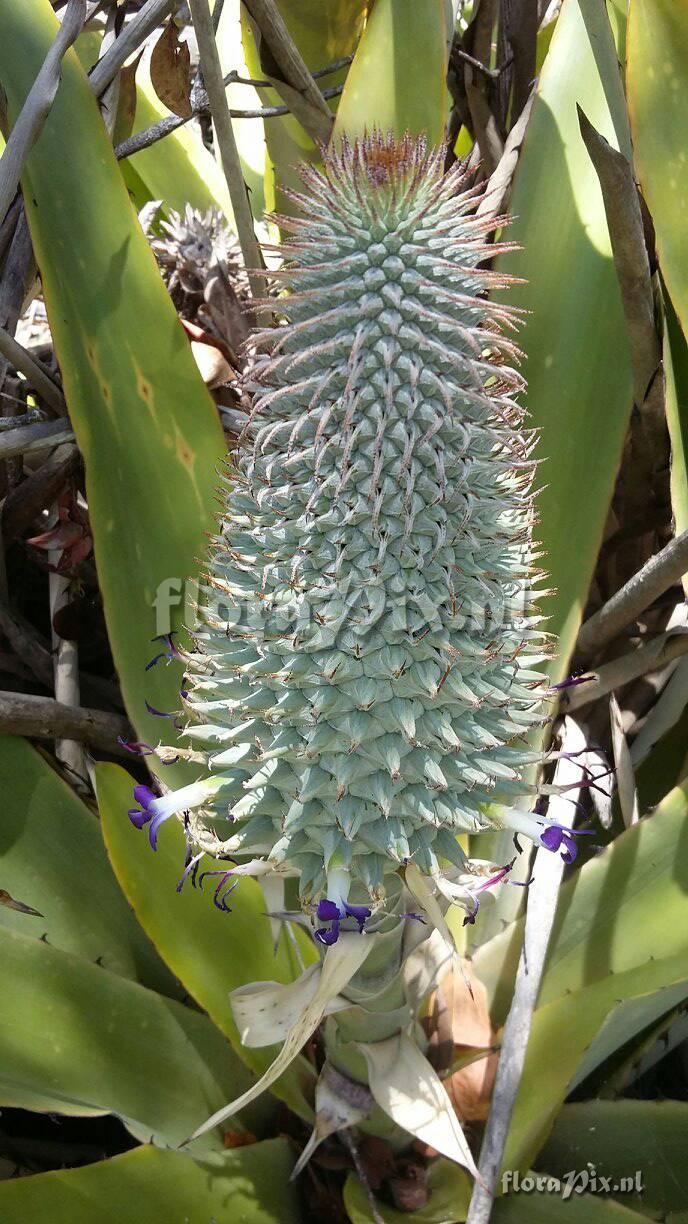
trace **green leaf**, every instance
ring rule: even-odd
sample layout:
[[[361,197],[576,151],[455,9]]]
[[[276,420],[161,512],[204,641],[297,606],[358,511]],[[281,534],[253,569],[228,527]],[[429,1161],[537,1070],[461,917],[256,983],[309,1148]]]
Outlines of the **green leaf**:
[[[541,430],[535,457],[541,460],[538,535],[545,550],[544,564],[556,593],[542,602],[548,629],[560,638],[552,669],[558,679],[564,674],[578,630],[601,540],[632,404],[632,393],[627,336],[599,184],[579,133],[576,105],[580,105],[596,128],[628,156],[630,148],[617,52],[607,24],[605,7],[596,0],[565,0],[541,73],[537,96],[516,175],[510,210],[515,220],[505,236],[523,249],[500,260],[503,269],[528,281],[508,292],[508,301],[528,310],[519,341],[526,355],[524,372],[529,384],[526,400],[533,425]],[[613,0],[609,9],[618,42],[623,37],[624,11],[622,0]]]
[[[588,1047],[599,1031],[610,1009],[622,1000],[650,994],[680,982],[688,982],[688,959],[685,948],[686,935],[682,954],[656,960],[650,959],[624,972],[612,973],[582,990],[567,995],[537,1009],[529,1038],[523,1076],[516,1100],[503,1163],[503,1170],[528,1168],[540,1149],[569,1091],[569,1086]]]
[[[629,15],[627,79],[628,101],[632,129],[636,171],[653,220],[661,272],[684,331],[688,331],[688,245],[683,204],[688,194],[688,156],[685,145],[685,136],[688,125],[688,7],[684,0],[631,0]]]
[[[17,933],[7,931],[2,934],[3,998],[0,1007],[0,1099],[3,1105],[77,1114],[108,1111],[119,1115],[138,1137],[149,1139],[153,1134],[161,1145],[177,1146],[187,1138],[199,1120],[213,1112],[254,1080],[215,1027],[205,1016],[73,955]],[[241,1117],[252,1130],[264,1125],[270,1104],[265,1100]],[[223,1150],[222,1135],[216,1130],[205,1136],[206,1150]]]
[[[26,1224],[30,1221],[50,1220],[50,1224],[138,1224],[209,1224],[225,1220],[240,1224],[299,1224],[301,1217],[296,1190],[288,1180],[294,1162],[287,1141],[276,1138],[226,1153],[222,1162],[200,1162],[184,1154],[146,1146],[111,1159],[80,1168],[66,1169],[0,1183],[0,1214],[4,1224]]]
[[[377,1210],[385,1224],[407,1224],[412,1220],[414,1224],[446,1224],[450,1220],[455,1224],[466,1219],[472,1188],[471,1180],[466,1172],[450,1161],[441,1158],[430,1164],[428,1176],[428,1188],[430,1195],[428,1203],[411,1214],[394,1209],[376,1199]],[[368,1197],[360,1180],[354,1173],[350,1173],[345,1183],[343,1195],[345,1207],[352,1224],[369,1224],[372,1218]]]
[[[661,950],[662,956],[673,956],[688,951],[688,930],[686,924],[686,893],[688,889],[688,780],[667,795],[655,812],[624,832],[597,857],[587,862],[561,889],[540,996],[540,1006],[601,979],[637,967]],[[522,937],[522,918],[477,951],[474,967],[493,997],[493,1019],[506,1015]]]
[[[559,1191],[553,1189],[550,1193],[546,1191],[510,1194],[495,1201],[490,1219],[492,1224],[523,1224],[525,1216],[529,1224],[642,1224],[648,1218],[605,1196],[581,1193],[564,1200]],[[538,1174],[528,1173],[534,1179]]]
[[[609,1058],[656,1022],[660,1017],[675,1013],[676,1007],[684,1002],[688,996],[688,987],[683,982],[673,986],[664,988],[654,994],[646,995],[619,1003],[608,1015],[600,1031],[586,1052],[571,1083],[572,1090]]]
[[[169,995],[179,998],[181,989],[137,923],[113,875],[104,847],[98,821],[76,794],[26,741],[16,737],[0,737],[0,771],[6,791],[0,828],[0,886],[15,899],[39,911],[42,917],[32,917],[0,905],[0,927],[38,938],[45,937],[51,946],[76,954]]]
[[[354,53],[360,37],[368,7],[365,0],[279,0],[278,8],[296,45],[310,70],[320,69]],[[285,192],[289,188],[299,190],[303,185],[297,167],[300,162],[320,163],[320,152],[304,129],[292,115],[268,118],[264,123],[267,154],[265,192],[266,205],[288,215],[294,210]],[[258,79],[265,78],[251,24],[242,4],[241,19],[245,59],[251,78]],[[340,85],[346,80],[347,72],[346,67],[319,79],[320,88],[325,89]],[[280,105],[282,100],[273,88],[258,91],[263,106]],[[333,112],[337,109],[340,99],[335,97],[328,104]]]
[[[22,182],[30,226],[72,423],[85,461],[87,492],[99,579],[112,649],[127,707],[142,739],[158,741],[162,721],[145,713],[144,697],[163,710],[177,708],[180,670],[176,665],[143,672],[153,652],[149,639],[156,633],[156,593],[171,581],[180,584],[194,570],[194,558],[204,551],[206,531],[213,526],[215,469],[225,447],[216,410],[198,372],[189,345],[134,214],[95,101],[73,50],[64,59],[61,85],[41,135],[30,154]],[[58,25],[48,0],[9,0],[0,7],[0,75],[12,115],[16,115],[54,37]],[[183,614],[175,607],[172,622],[179,625]]]
[[[634,1100],[596,1101],[564,1105],[549,1139],[538,1160],[539,1166],[561,1176],[572,1168],[584,1170],[590,1162],[599,1177],[609,1177],[615,1185],[622,1179],[641,1175],[642,1192],[635,1190],[618,1196],[624,1204],[646,1215],[664,1219],[669,1212],[685,1210],[688,1205],[688,1164],[685,1159],[688,1130],[688,1103],[681,1101],[654,1101]]]
[[[165,207],[182,211],[187,203],[202,211],[212,207],[220,208],[231,222],[233,217],[226,181],[218,162],[203,144],[199,134],[192,127],[184,125],[151,146],[119,163],[130,189],[136,181],[140,182],[148,198],[162,200]],[[136,107],[132,135],[142,131],[171,114],[159,100],[151,83],[145,56],[136,72]],[[102,38],[96,31],[86,31],[77,40],[76,49],[81,65],[88,71],[98,59]],[[139,208],[144,201],[136,192],[136,203]]]
[[[665,293],[664,298],[665,320],[664,351],[664,362],[666,381],[666,404],[667,420],[671,442],[671,498],[677,536],[688,529],[688,346],[671,301]]]
[[[334,135],[335,140],[345,134],[350,138],[360,136],[376,127],[384,132],[392,131],[400,138],[407,130],[414,135],[425,135],[430,145],[442,144],[445,137],[448,96],[446,82],[448,44],[445,0],[376,0],[348,75],[337,113]]]
[[[177,820],[170,820],[161,831],[156,852],[151,851],[146,834],[132,826],[126,814],[131,802],[132,778],[116,765],[100,764],[95,773],[104,838],[115,874],[139,921],[163,957],[197,1002],[204,1008],[251,1069],[261,1074],[273,1060],[277,1048],[249,1049],[242,1046],[231,1011],[228,992],[239,986],[262,980],[291,981],[298,974],[283,934],[277,955],[273,953],[270,927],[259,886],[251,879],[242,879],[231,899],[232,913],[223,913],[213,905],[213,880],[194,890],[190,880],[179,894],[175,890],[186,858],[183,832]],[[315,1073],[302,1057],[271,1089],[302,1117],[313,1117],[310,1105]],[[208,859],[208,870],[218,865]],[[306,946],[313,960],[316,953]],[[197,1117],[195,1127],[205,1119]]]

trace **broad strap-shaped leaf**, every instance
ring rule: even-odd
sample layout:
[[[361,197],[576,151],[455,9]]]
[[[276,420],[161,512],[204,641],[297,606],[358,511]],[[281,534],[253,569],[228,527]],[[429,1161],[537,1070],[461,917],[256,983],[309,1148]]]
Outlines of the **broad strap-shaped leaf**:
[[[628,156],[630,145],[616,50],[603,5],[594,0],[565,0],[543,68],[515,180],[509,212],[516,218],[505,236],[523,248],[502,258],[502,269],[527,280],[509,292],[509,302],[529,310],[518,340],[524,351],[530,423],[541,431],[535,456],[541,460],[538,535],[544,550],[543,562],[555,591],[546,601],[547,628],[560,638],[552,669],[555,680],[565,674],[581,618],[602,535],[632,404],[632,395],[627,336],[599,183],[580,136],[576,106],[580,105],[597,130]],[[608,10],[619,41],[625,24],[624,0],[613,0]]]
[[[665,294],[664,301],[665,312],[664,363],[666,386],[666,412],[671,441],[671,501],[677,535],[688,529],[688,344],[670,299]],[[688,585],[688,579],[684,578],[684,585]]]
[[[204,1015],[66,952],[56,950],[39,940],[8,931],[2,935],[3,990],[0,1006],[0,1103],[48,1112],[83,1114],[115,1112],[137,1136],[167,1146],[180,1146],[197,1119],[252,1082],[252,1077],[219,1032]],[[266,1097],[242,1124],[260,1132],[270,1114],[271,1103]],[[204,1138],[205,1151],[222,1151],[222,1132],[217,1130]]]
[[[400,139],[406,131],[416,135],[425,135],[430,145],[441,144],[444,140],[448,106],[446,79],[448,50],[445,0],[376,0],[349,72],[337,113],[334,140],[344,135],[352,139],[371,132],[374,126],[384,133],[391,131]]]
[[[53,1171],[28,1178],[0,1182],[0,1215],[4,1224],[25,1224],[29,1220],[50,1220],[52,1224],[139,1224],[187,1224],[225,1220],[245,1224],[299,1224],[301,1217],[297,1190],[288,1183],[293,1159],[287,1140],[273,1139],[225,1153],[221,1161],[198,1162],[185,1154],[145,1146],[120,1156],[83,1167]]]
[[[44,937],[51,946],[76,954],[173,997],[182,997],[179,984],[158,956],[134,916],[112,873],[96,817],[32,746],[19,737],[0,737],[0,770],[5,792],[0,834],[0,887],[15,899],[39,911],[41,916],[29,916],[5,905],[0,906],[0,927],[39,939]]]
[[[667,957],[688,953],[688,936],[686,922],[686,893],[688,889],[688,866],[683,849],[688,828],[688,782],[670,792],[654,812],[623,833],[598,856],[590,860],[562,887],[540,995],[540,1006],[611,975],[634,969],[658,953]],[[477,951],[475,970],[491,992],[493,1019],[502,1019],[507,1011],[522,935],[522,919]]]
[[[527,1214],[528,1224],[646,1224],[647,1217],[606,1196],[590,1193],[576,1194],[567,1199],[562,1198],[561,1191],[552,1187],[550,1192],[534,1192],[537,1174],[529,1171],[527,1175],[533,1178],[533,1188],[527,1193],[514,1193],[496,1200],[490,1219],[492,1224],[523,1224],[525,1210]],[[548,1177],[543,1174],[545,1187]]]
[[[132,779],[117,765],[99,764],[95,776],[104,837],[113,870],[141,925],[173,971],[200,1006],[204,1008],[247,1064],[260,1074],[271,1064],[275,1051],[243,1048],[230,1006],[229,991],[260,979],[287,982],[298,976],[285,932],[275,955],[261,891],[255,881],[243,877],[231,897],[231,913],[222,912],[213,905],[214,877],[195,890],[189,878],[180,893],[175,889],[184,867],[185,848],[182,830],[176,821],[170,821],[161,832],[156,853],[152,852],[145,833],[132,827],[126,812],[131,803]],[[315,1076],[309,1064],[300,1059],[272,1090],[302,1116],[312,1117],[308,1096],[312,1094]],[[210,858],[199,865],[201,870],[218,868]],[[201,1119],[198,1115],[192,1124],[196,1127]],[[313,944],[303,946],[308,954]]]
[[[688,1129],[688,1102],[675,1100],[596,1100],[564,1105],[545,1147],[538,1158],[538,1166],[563,1177],[570,1169],[584,1170],[592,1164],[599,1177],[609,1177],[613,1186],[618,1186],[627,1179],[636,1184],[617,1195],[622,1203],[654,1219],[677,1219],[671,1213],[678,1212],[684,1220],[688,1201],[688,1164],[685,1158]]]
[[[181,602],[182,585],[205,547],[205,532],[213,525],[215,468],[224,448],[219,420],[132,208],[96,103],[73,50],[64,59],[62,81],[42,134],[30,154],[22,182],[29,221],[71,420],[85,461],[89,511],[110,642],[128,710],[142,739],[157,741],[169,724],[146,713],[145,698],[161,710],[177,709],[181,670],[176,664],[143,671],[154,652],[149,640],[156,634],[156,604],[164,618],[168,593]],[[0,74],[12,117],[18,112],[58,27],[49,0],[11,0],[0,7]],[[176,626],[184,619],[178,605],[171,616]]]
[[[663,1017],[673,1016],[688,997],[688,984],[681,982],[675,985],[661,989],[654,994],[646,995],[621,1002],[610,1012],[597,1036],[588,1049],[574,1076],[571,1087],[574,1088],[615,1053],[623,1048],[634,1049],[630,1044],[633,1040]]]
[[[612,973],[582,990],[566,995],[536,1010],[530,1035],[521,1085],[516,1100],[503,1161],[503,1170],[525,1169],[530,1166],[548,1133],[568,1093],[570,1084],[587,1048],[600,1029],[609,1010],[619,1001],[652,993],[680,982],[688,982],[688,957],[685,946],[681,954],[659,959],[650,959],[624,972]]]
[[[688,126],[688,5],[685,0],[630,0],[627,51],[627,89],[637,175],[653,220],[660,268],[685,334],[688,330],[688,235],[686,231],[684,206],[688,190],[688,156],[686,152],[686,130]]]

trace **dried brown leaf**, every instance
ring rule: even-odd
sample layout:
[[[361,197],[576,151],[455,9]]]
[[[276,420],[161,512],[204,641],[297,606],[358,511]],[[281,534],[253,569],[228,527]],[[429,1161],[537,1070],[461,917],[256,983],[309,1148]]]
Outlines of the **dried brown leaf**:
[[[190,99],[191,89],[190,54],[188,44],[180,39],[179,32],[174,22],[170,21],[164,29],[151,54],[150,67],[151,81],[160,100],[173,113],[183,118],[190,118],[193,112]]]

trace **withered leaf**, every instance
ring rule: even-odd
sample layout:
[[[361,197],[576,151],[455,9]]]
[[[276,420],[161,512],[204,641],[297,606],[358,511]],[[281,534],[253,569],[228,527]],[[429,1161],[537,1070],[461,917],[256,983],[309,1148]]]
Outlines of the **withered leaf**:
[[[179,32],[175,23],[171,20],[164,29],[153,50],[150,62],[150,74],[152,83],[160,101],[174,113],[183,118],[188,118],[193,114],[190,98],[191,88],[190,55],[188,45],[180,39]]]

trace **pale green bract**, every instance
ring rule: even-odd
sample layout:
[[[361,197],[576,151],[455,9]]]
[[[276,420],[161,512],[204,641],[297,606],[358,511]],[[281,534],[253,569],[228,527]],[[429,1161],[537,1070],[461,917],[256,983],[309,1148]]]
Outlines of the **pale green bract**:
[[[466,894],[465,859],[456,834],[493,828],[485,808],[501,803],[500,822],[539,841],[549,822],[515,809],[536,788],[523,777],[535,755],[526,742],[529,730],[543,719],[543,680],[537,668],[548,650],[533,600],[542,573],[534,566],[532,433],[523,428],[525,409],[512,398],[524,385],[514,368],[519,352],[503,330],[514,325],[513,312],[485,295],[509,280],[479,266],[496,248],[485,241],[494,224],[475,217],[476,196],[458,167],[443,174],[443,151],[428,152],[422,141],[376,136],[328,154],[323,173],[304,169],[305,193],[295,198],[303,218],[284,220],[295,236],[283,247],[286,326],[260,332],[251,378],[253,410],[237,463],[221,481],[224,509],[202,588],[194,652],[188,656],[184,696],[188,735],[208,768],[201,781],[147,805],[153,845],[162,820],[185,811],[190,842],[222,857],[248,854],[258,861],[239,870],[260,874],[273,868],[298,876],[305,905],[325,895],[341,907],[354,881],[380,902],[384,875],[410,859],[454,900]],[[549,847],[556,850],[563,840],[552,826]]]

